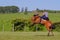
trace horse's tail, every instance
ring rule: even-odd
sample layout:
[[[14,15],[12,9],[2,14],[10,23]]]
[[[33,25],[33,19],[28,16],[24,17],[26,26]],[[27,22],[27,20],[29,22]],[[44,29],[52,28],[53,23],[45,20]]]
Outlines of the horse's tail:
[[[57,28],[55,26],[55,25],[52,24],[51,27],[53,29]]]

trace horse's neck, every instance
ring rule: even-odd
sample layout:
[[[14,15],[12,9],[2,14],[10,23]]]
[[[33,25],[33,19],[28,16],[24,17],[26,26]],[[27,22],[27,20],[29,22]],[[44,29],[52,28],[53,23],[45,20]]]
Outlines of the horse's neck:
[[[35,20],[41,17],[37,16],[34,16],[36,17],[32,17],[32,20]]]
[[[40,23],[40,17],[33,17],[32,20],[32,22],[39,23]]]

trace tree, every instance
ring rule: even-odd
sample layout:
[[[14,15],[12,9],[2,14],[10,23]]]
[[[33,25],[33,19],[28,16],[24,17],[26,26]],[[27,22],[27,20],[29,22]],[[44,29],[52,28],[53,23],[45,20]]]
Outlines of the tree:
[[[24,12],[24,8],[22,6],[21,12]]]
[[[39,12],[40,11],[37,7],[36,10],[37,11]]]
[[[24,14],[28,14],[28,9],[29,8],[25,7],[25,11]]]
[[[19,8],[16,6],[0,6],[0,13],[14,13],[19,12]]]

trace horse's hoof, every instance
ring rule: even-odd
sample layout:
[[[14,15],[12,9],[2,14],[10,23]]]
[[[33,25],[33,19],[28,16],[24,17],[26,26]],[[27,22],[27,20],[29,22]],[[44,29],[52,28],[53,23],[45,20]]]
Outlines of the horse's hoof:
[[[51,35],[46,35],[49,36]]]
[[[46,35],[49,36],[55,36],[53,35]]]
[[[52,36],[54,36],[53,34]]]

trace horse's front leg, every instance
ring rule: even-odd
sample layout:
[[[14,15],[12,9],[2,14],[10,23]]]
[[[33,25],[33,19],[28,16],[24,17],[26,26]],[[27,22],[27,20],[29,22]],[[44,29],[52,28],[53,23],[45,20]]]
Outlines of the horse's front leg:
[[[33,23],[28,27],[31,27],[35,25],[35,23]]]
[[[54,36],[53,30],[51,29],[52,36]]]

